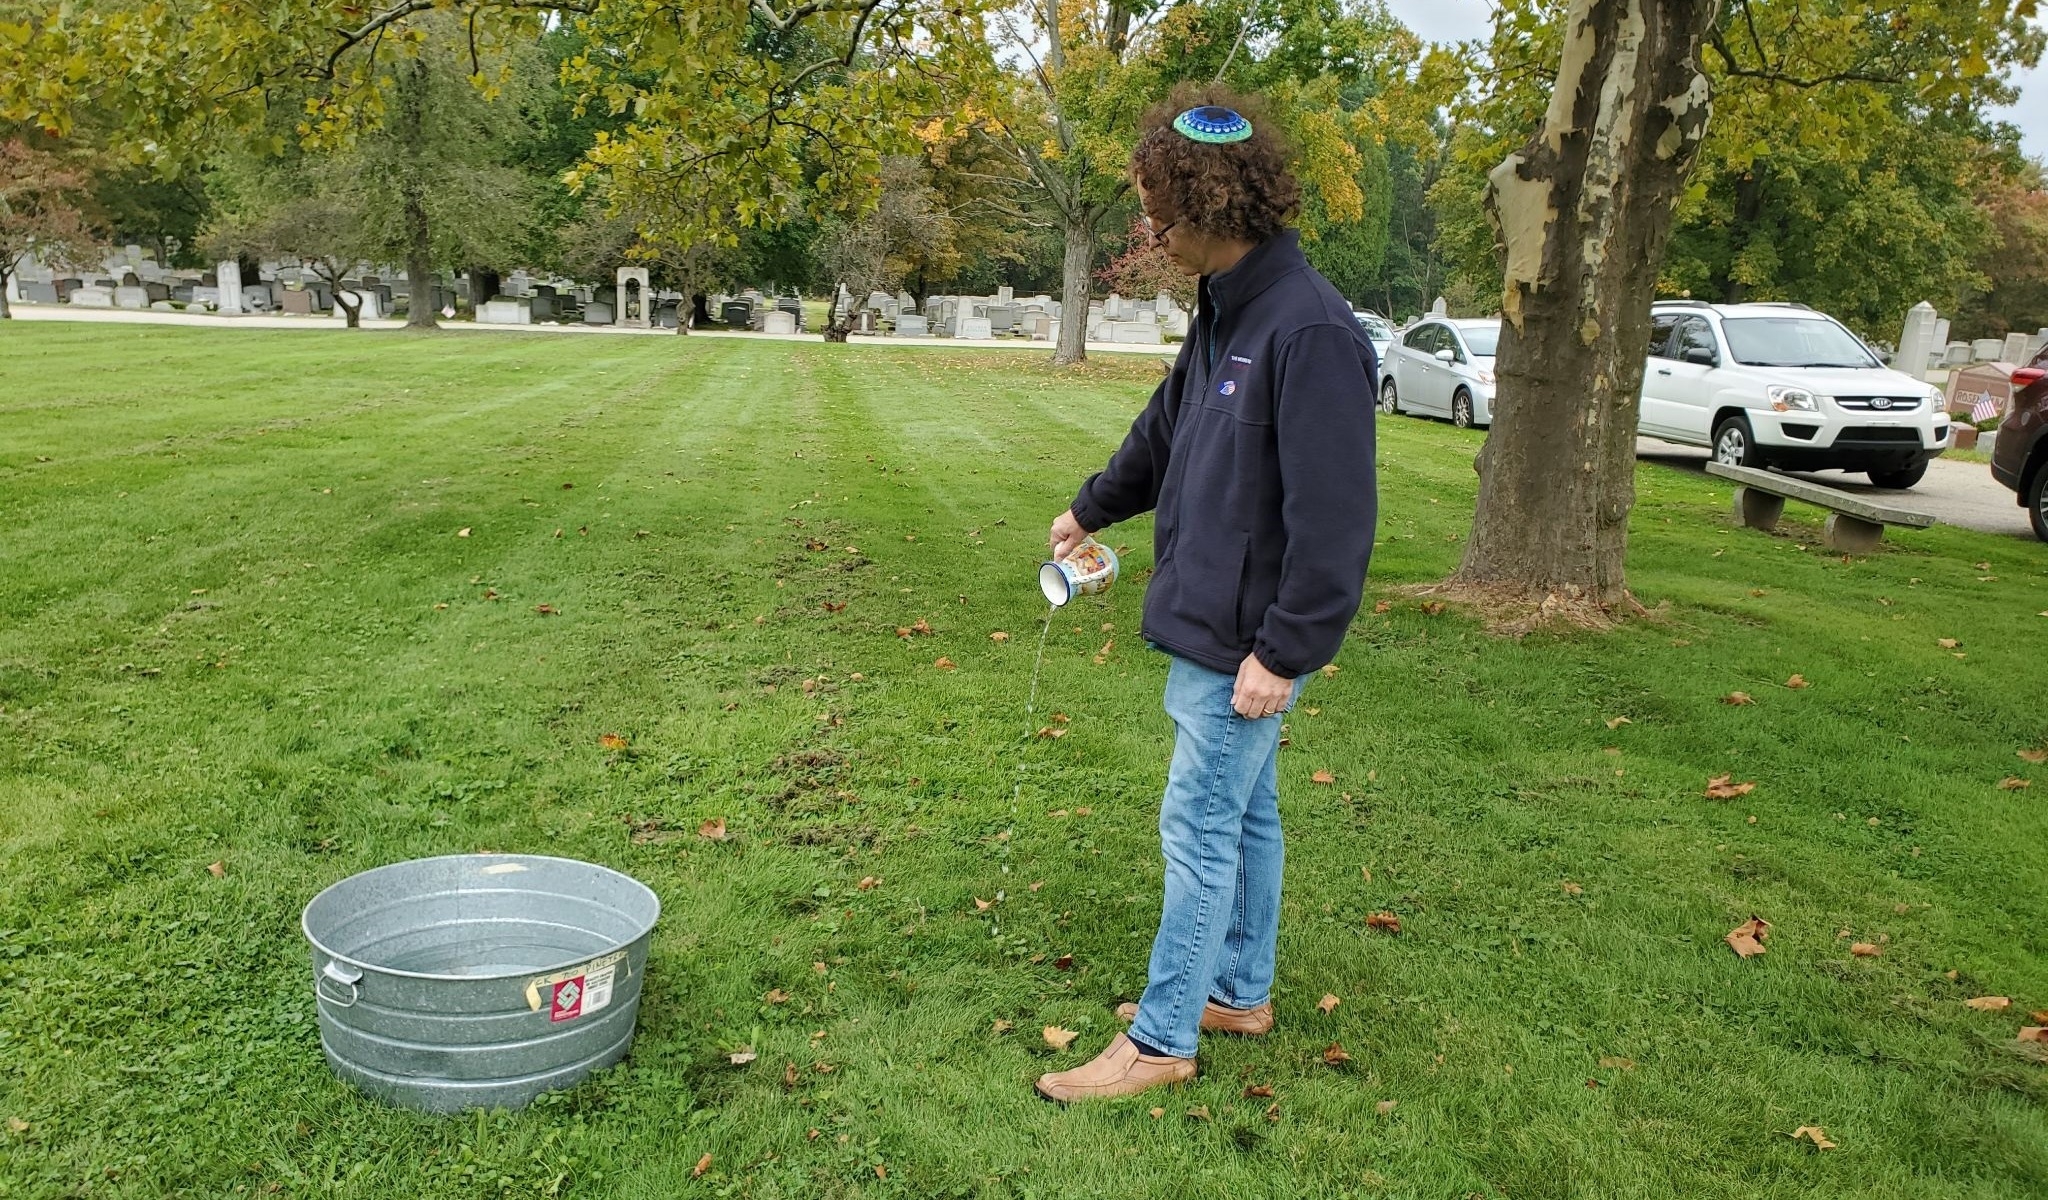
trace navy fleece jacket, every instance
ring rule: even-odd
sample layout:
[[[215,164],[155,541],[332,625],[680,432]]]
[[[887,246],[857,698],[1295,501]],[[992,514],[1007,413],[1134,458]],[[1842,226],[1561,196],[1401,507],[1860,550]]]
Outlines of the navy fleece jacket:
[[[1230,271],[1202,278],[1195,324],[1173,367],[1105,469],[1084,483],[1071,507],[1080,524],[1092,532],[1156,508],[1155,569],[1144,604],[1143,636],[1163,650],[1233,675],[1248,652],[1282,678],[1303,677],[1333,660],[1360,602],[1377,520],[1374,437],[1375,353],[1345,300],[1307,263],[1291,230],[1255,248]]]

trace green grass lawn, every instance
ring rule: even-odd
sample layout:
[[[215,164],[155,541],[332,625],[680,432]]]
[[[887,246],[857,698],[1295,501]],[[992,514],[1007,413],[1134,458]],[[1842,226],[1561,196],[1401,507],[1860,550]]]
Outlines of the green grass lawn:
[[[1035,1098],[1029,1080],[1094,1054],[1140,986],[1161,890],[1155,816],[1171,735],[1158,703],[1166,663],[1138,637],[1150,524],[1116,528],[1127,581],[1053,619],[1035,715],[1024,710],[1044,608],[1033,579],[1047,523],[1114,446],[1158,371],[1125,357],[1058,374],[1037,356],[669,338],[311,333],[14,323],[0,338],[0,1196],[679,1197],[2010,1197],[2048,1195],[2048,1064],[2015,1034],[2048,1000],[2048,772],[2014,756],[2043,742],[2048,546],[1946,529],[1900,533],[1868,559],[1821,551],[1816,510],[1794,506],[1780,537],[1732,528],[1715,481],[1646,465],[1633,528],[1632,586],[1660,614],[1608,634],[1500,639],[1398,593],[1454,567],[1471,514],[1475,436],[1409,419],[1383,420],[1376,585],[1332,676],[1308,687],[1280,759],[1290,855],[1274,1036],[1205,1045],[1203,1078],[1170,1096],[1061,1110]],[[630,871],[663,898],[636,1049],[625,1065],[521,1113],[437,1119],[376,1107],[331,1078],[320,1056],[299,909],[331,881],[396,859],[482,849],[568,854]],[[1755,913],[1775,924],[1766,956],[1738,961],[1722,936]],[[1757,786],[1733,802],[1702,796],[1720,773]],[[1810,1124],[1839,1145],[1823,1153],[1787,1135]],[[1068,1052],[1044,1044],[1047,1024],[1081,1032]]]

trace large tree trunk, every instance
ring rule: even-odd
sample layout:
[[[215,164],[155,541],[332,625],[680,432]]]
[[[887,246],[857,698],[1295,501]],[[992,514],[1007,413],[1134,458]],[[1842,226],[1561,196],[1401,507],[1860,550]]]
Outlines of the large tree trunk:
[[[12,272],[0,267],[0,320],[11,319],[12,315],[8,294],[10,290]]]
[[[401,88],[400,132],[408,160],[401,182],[406,265],[409,290],[407,327],[437,329],[437,312],[434,302],[431,231],[425,197],[426,139],[424,131],[427,79],[427,66],[424,58],[416,58]]]
[[[1678,196],[1706,126],[1710,90],[1699,60],[1701,40],[1715,15],[1717,0],[1572,0],[1555,91],[1538,135],[1491,173],[1487,206],[1506,249],[1503,334],[1498,359],[1499,388],[1492,429],[1479,459],[1481,482],[1472,535],[1454,584],[1554,604],[1608,606],[1624,600],[1627,523],[1633,500],[1634,445],[1652,299]]]
[[[1080,215],[1069,215],[1065,228],[1060,333],[1053,361],[1057,364],[1072,364],[1084,361],[1092,272],[1096,243],[1096,228],[1092,213],[1084,210]]]

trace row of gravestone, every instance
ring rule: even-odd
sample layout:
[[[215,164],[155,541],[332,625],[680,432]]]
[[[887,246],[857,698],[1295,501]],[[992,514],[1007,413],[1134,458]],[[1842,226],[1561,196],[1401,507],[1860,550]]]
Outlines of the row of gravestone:
[[[1999,362],[2017,365],[2029,364],[2048,344],[2048,327],[2041,328],[2033,334],[2011,333],[2002,338],[1987,338],[1968,342],[1948,340],[1950,322],[1940,317],[1931,304],[1923,301],[1908,311],[1893,363],[1894,368],[1924,379],[1929,373],[1964,368],[1975,364]]]
[[[981,340],[1005,337],[1057,342],[1065,306],[1045,294],[1019,300],[1007,285],[992,296],[935,295],[927,297],[921,315],[911,295],[872,292],[856,315],[856,331],[908,337],[933,337]],[[1170,338],[1185,338],[1191,316],[1166,292],[1149,301],[1133,301],[1114,293],[1102,301],[1090,301],[1087,319],[1087,340],[1157,345]],[[853,303],[843,289],[836,303],[843,305]]]

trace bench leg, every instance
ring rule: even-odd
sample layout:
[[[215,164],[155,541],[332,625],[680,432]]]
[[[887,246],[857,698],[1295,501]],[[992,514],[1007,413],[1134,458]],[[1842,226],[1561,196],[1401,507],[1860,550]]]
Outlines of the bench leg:
[[[1851,554],[1866,554],[1875,549],[1881,540],[1884,528],[1883,524],[1868,521],[1842,513],[1833,513],[1827,519],[1825,527],[1825,543],[1831,550]]]
[[[1773,530],[1782,514],[1786,500],[1781,496],[1746,487],[1737,487],[1734,492],[1734,514],[1744,526],[1765,531]]]

